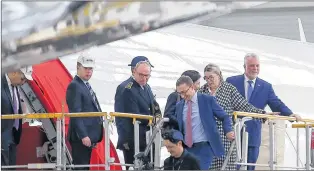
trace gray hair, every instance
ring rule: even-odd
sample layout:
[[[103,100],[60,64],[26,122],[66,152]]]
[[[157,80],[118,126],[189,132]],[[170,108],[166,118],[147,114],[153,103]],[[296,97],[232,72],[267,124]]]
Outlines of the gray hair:
[[[177,87],[181,85],[185,84],[189,86],[192,86],[193,84],[193,80],[188,76],[183,75],[177,80],[176,85]]]
[[[150,65],[149,61],[141,61],[139,62],[133,67],[131,67],[131,69],[132,73],[134,69],[136,69],[142,64],[149,66],[151,70],[151,63]]]
[[[253,53],[247,53],[244,58],[244,67],[246,64],[247,59],[251,57],[254,58],[258,59],[259,61],[259,58],[257,54]]]
[[[207,72],[213,72],[217,74],[220,78],[221,79],[223,79],[221,70],[219,66],[215,64],[211,63],[209,63],[204,69],[204,73]]]

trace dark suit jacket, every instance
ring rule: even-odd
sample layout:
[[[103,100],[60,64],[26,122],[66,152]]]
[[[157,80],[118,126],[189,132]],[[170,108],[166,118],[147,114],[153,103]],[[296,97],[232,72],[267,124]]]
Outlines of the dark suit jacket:
[[[13,128],[14,121],[16,120],[3,120],[5,119],[1,120],[1,138],[2,148],[7,148],[10,143],[12,143],[19,144],[22,131],[22,119],[19,120],[19,128],[17,132],[15,128]],[[5,76],[2,76],[1,96],[1,114],[3,115],[10,114],[14,114],[13,107],[12,99],[8,83]],[[21,114],[23,113],[22,110],[19,93],[18,95],[19,103],[19,109],[18,113]],[[13,135],[12,133],[13,130]]]
[[[77,76],[75,76],[71,83],[68,86],[66,93],[66,99],[69,110],[70,113],[91,112],[99,112],[96,105],[99,105],[98,100],[95,102],[92,97],[85,83]],[[92,143],[96,143],[102,141],[102,130],[103,132],[102,119],[99,117],[70,117],[70,124],[68,132],[69,141],[75,142],[76,141],[81,141],[81,139],[88,136]]]
[[[281,112],[281,115],[286,116],[287,116],[293,113],[292,112],[276,95],[271,84],[259,78],[256,78],[254,89],[250,98],[248,102],[257,108],[264,109],[268,104],[269,106],[273,112]],[[246,124],[247,125],[246,129],[249,134],[248,142],[249,146],[254,146],[259,147],[261,143],[261,131],[262,123],[258,120],[250,120],[252,121],[247,121]],[[230,77],[225,80],[235,86],[243,97],[245,97],[245,83],[244,85],[245,76],[243,75],[239,75],[231,77]]]
[[[191,153],[186,150],[185,149],[181,157],[179,158],[175,158],[172,156],[169,157],[164,160],[164,170],[201,170],[200,167],[199,160]]]
[[[197,94],[199,109],[200,116],[202,123],[207,139],[210,144],[215,156],[219,157],[225,154],[224,148],[221,139],[217,126],[216,122],[215,117],[222,121],[223,123],[223,127],[225,134],[231,131],[232,131],[232,122],[228,114],[226,114],[224,110],[219,106],[215,98],[206,94],[197,93]],[[185,131],[182,129],[184,128],[183,121],[183,112],[185,101],[186,100],[181,100],[176,106],[176,112],[175,116],[178,123],[179,129],[183,134],[184,136]]]
[[[137,82],[131,77],[130,78],[121,83],[117,88],[115,96],[115,105],[114,103],[115,112],[127,113],[147,115],[154,115],[153,108],[153,104],[157,103],[154,98],[152,91],[149,85],[145,85],[144,91]],[[130,148],[134,148],[134,126],[131,118],[126,118],[116,117],[115,120],[117,128],[118,135],[118,139],[117,148],[120,149],[124,149],[123,144],[128,143]],[[149,129],[148,124],[148,120],[140,120],[140,126],[139,130],[140,134],[140,146],[145,148],[146,144],[146,133]]]
[[[177,103],[182,100],[182,99],[178,93],[177,92],[173,92],[168,96],[167,100],[166,107],[165,105],[164,117],[167,117],[169,115],[174,115],[176,106]]]

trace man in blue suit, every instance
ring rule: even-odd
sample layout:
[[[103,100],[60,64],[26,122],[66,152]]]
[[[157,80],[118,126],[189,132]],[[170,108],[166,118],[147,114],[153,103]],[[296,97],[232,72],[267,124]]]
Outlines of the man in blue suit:
[[[250,53],[245,56],[244,61],[244,66],[245,72],[243,75],[239,75],[227,78],[226,81],[234,85],[242,95],[244,97],[253,105],[258,108],[263,109],[268,105],[273,112],[280,112],[281,115],[286,116],[296,117],[296,121],[301,120],[300,116],[294,114],[276,95],[271,84],[259,78],[258,77],[260,66],[260,62],[257,54]],[[259,153],[259,149],[261,142],[261,132],[262,122],[259,120],[251,120],[246,122],[246,129],[249,135],[248,140],[248,163],[256,163]],[[250,170],[254,170],[256,166],[248,166],[247,169]]]
[[[23,114],[19,91],[19,86],[23,84],[28,80],[32,80],[32,67],[27,67],[15,72],[8,73],[2,76],[1,93],[1,115],[16,114]],[[1,122],[1,165],[16,165],[16,146],[19,144],[22,131],[22,119],[8,120],[3,119]]]
[[[198,158],[200,162],[201,170],[208,170],[211,164],[212,160],[214,156],[220,157],[225,154],[224,148],[221,140],[215,119],[215,117],[219,119],[223,122],[223,128],[226,135],[229,140],[234,140],[234,133],[232,129],[232,123],[229,116],[225,112],[217,103],[216,99],[212,96],[207,95],[205,94],[197,93],[193,86],[193,82],[191,78],[187,76],[181,76],[176,83],[177,91],[181,96],[185,100],[182,100],[176,105],[175,116],[169,115],[170,120],[174,120],[177,122],[179,129],[183,134],[185,138],[185,143],[188,147],[187,150],[192,153]]]
[[[115,105],[114,103],[115,112],[127,113],[147,115],[151,115],[156,117],[161,116],[161,112],[158,104],[155,99],[151,89],[147,83],[151,75],[151,67],[153,67],[147,58],[143,56],[138,56],[134,58],[129,66],[131,66],[132,76],[123,82],[117,87],[115,97]],[[134,160],[134,127],[131,118],[126,118],[116,117],[115,121],[117,126],[118,138],[117,148],[123,151],[125,163],[129,164],[133,164]],[[148,120],[138,120],[141,122],[139,126],[140,147],[140,151],[144,151],[146,147],[146,133],[149,129],[148,124]],[[126,167],[127,169],[130,167]]]
[[[87,53],[82,53],[79,57],[77,61],[77,74],[72,81],[68,86],[66,93],[66,99],[68,107],[70,113],[93,112],[102,112],[96,95],[88,81],[89,81],[93,73],[93,69],[95,66],[95,59]],[[103,131],[102,118],[100,117],[71,117],[69,127],[68,134],[68,138],[72,148],[72,152],[73,164],[77,165],[90,164],[90,160],[92,149],[96,144],[102,140]],[[80,169],[89,170],[89,166],[84,168],[77,168]]]

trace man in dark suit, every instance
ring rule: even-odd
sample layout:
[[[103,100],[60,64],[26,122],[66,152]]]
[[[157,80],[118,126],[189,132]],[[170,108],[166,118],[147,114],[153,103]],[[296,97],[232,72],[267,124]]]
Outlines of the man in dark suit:
[[[82,53],[79,57],[77,61],[77,74],[72,81],[68,86],[66,93],[66,99],[69,110],[70,113],[91,112],[102,112],[96,95],[88,81],[89,81],[93,73],[93,70],[95,66],[95,60],[90,54],[86,53]],[[72,148],[72,152],[73,164],[78,165],[83,165],[90,164],[90,160],[92,149],[96,144],[102,140],[103,131],[102,118],[100,117],[70,117],[70,123],[68,133],[68,138]],[[80,169],[89,170],[89,166],[85,168],[77,168]]]
[[[256,54],[250,53],[245,56],[244,61],[244,66],[245,72],[243,75],[239,75],[227,78],[226,81],[234,85],[242,95],[244,97],[254,106],[263,110],[268,104],[273,112],[280,112],[281,115],[286,116],[296,117],[297,120],[301,120],[300,116],[293,113],[276,95],[271,84],[262,79],[258,78],[260,66],[259,58]],[[259,153],[259,148],[261,144],[261,134],[262,122],[259,120],[251,120],[246,122],[246,129],[249,135],[248,140],[248,163],[256,163]],[[247,166],[247,170],[254,170],[256,166]]]
[[[207,170],[210,168],[212,160],[214,156],[219,157],[225,154],[224,149],[219,133],[215,119],[215,117],[219,119],[223,122],[223,128],[226,135],[229,140],[234,140],[234,133],[232,129],[232,123],[229,116],[217,103],[216,99],[212,96],[207,95],[205,94],[197,93],[193,86],[193,82],[191,78],[187,76],[181,76],[177,81],[176,85],[177,91],[181,96],[185,100],[181,100],[176,106],[175,115],[176,116],[170,115],[170,120],[176,120],[180,131],[181,131],[185,138],[185,143],[188,147],[187,150],[193,154],[199,159],[200,163],[201,170]]]
[[[32,67],[27,67],[15,72],[8,73],[3,76],[2,75],[1,98],[1,115],[16,114],[22,114],[22,108],[18,86],[22,85],[28,80],[33,80],[31,75],[32,73]],[[8,120],[3,119],[1,122],[1,157],[2,155],[1,165],[16,165],[16,146],[19,144],[22,131],[22,119]]]
[[[173,92],[168,96],[166,106],[165,105],[164,117],[167,117],[169,115],[174,115],[175,111],[176,104],[183,99],[181,97],[176,91],[174,92]],[[200,80],[201,76],[199,72],[195,70],[186,70],[188,71],[184,71],[181,75],[189,76],[192,80],[194,84],[193,85],[195,90],[198,90],[200,87]],[[163,124],[166,125],[168,124]]]
[[[114,103],[115,112],[128,113],[136,114],[149,115],[160,117],[161,113],[158,104],[154,98],[154,96],[150,87],[147,83],[151,75],[151,67],[153,67],[147,58],[143,56],[138,56],[134,58],[129,66],[131,66],[132,76],[128,79],[121,83],[117,88],[115,96],[115,105]],[[129,164],[133,164],[134,160],[134,128],[131,118],[122,118],[116,117],[115,121],[117,126],[118,138],[117,148],[123,151],[125,163]],[[146,147],[146,131],[149,131],[148,120],[138,120],[141,122],[139,126],[140,147],[140,151],[144,151]]]

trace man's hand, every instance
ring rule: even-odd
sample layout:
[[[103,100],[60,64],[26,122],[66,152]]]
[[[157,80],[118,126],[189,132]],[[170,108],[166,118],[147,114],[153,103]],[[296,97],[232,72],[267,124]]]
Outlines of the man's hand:
[[[233,131],[231,131],[226,134],[227,139],[231,141],[235,139],[235,135]]]
[[[86,138],[85,136],[82,140],[82,142],[85,146],[90,147],[91,147],[91,141],[89,137],[87,136]]]
[[[292,114],[288,117],[295,117],[297,122],[301,121],[302,120],[301,116],[300,116],[297,114]]]
[[[128,143],[124,143],[123,145],[126,150],[129,150],[130,149]]]

